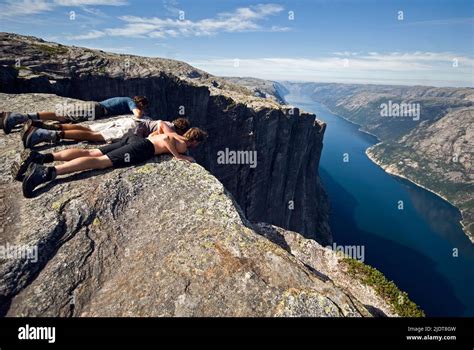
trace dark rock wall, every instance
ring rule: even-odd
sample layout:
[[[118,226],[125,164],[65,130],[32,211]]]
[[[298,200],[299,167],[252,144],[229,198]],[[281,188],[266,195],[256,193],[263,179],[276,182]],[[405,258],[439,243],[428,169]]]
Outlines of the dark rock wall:
[[[281,109],[269,108],[254,109],[223,95],[211,94],[207,87],[196,85],[167,74],[142,78],[129,78],[90,74],[72,75],[59,79],[52,80],[40,75],[26,78],[18,77],[14,68],[2,66],[0,92],[38,92],[49,93],[86,100],[101,100],[115,96],[146,95],[151,102],[149,113],[153,118],[170,120],[182,116],[188,117],[192,124],[203,128],[209,132],[208,142],[192,153],[199,163],[215,175],[234,196],[250,221],[266,222],[299,232],[324,244],[332,242],[328,222],[328,208],[327,199],[319,180],[318,169],[325,126],[314,122],[314,115]],[[253,169],[246,165],[217,164],[217,152],[226,149],[238,151],[257,151],[258,166]]]

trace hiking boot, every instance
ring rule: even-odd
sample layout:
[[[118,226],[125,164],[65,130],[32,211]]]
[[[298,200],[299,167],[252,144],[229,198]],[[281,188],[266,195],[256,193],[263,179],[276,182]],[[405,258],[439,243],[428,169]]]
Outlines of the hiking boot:
[[[11,168],[11,173],[14,179],[18,181],[23,181],[24,175],[28,168],[31,163],[43,164],[45,156],[39,152],[28,150],[30,149],[26,149],[21,152],[20,162],[14,162]]]
[[[20,138],[23,140],[25,136],[25,133],[33,126],[33,122],[32,120],[28,120],[23,126],[20,132]],[[24,141],[23,144],[24,146]]]
[[[25,125],[21,133],[22,139],[23,144],[25,148],[31,148],[38,144],[42,142],[49,142],[55,144],[59,141],[59,136],[57,131],[43,129],[33,126],[33,121],[29,120]]]
[[[49,174],[48,168],[40,164],[31,163],[28,168],[25,174],[25,177],[23,181],[22,188],[24,197],[28,198],[32,198],[35,188],[41,184],[48,182],[52,179]]]
[[[31,128],[29,127],[34,127],[47,130],[61,131],[62,130],[60,125],[56,124],[48,124],[38,120],[28,120],[24,125],[21,131],[20,132],[20,136],[23,140],[25,133]]]
[[[32,120],[32,126],[43,129],[50,130],[59,131],[61,130],[61,126],[58,124],[45,123],[41,121],[37,120]]]
[[[0,129],[3,129],[4,121],[7,116],[8,112],[1,112],[0,115]]]
[[[28,115],[26,114],[8,112],[4,112],[3,114],[2,112],[2,124],[5,134],[9,134],[15,126],[22,124],[26,122],[30,119]]]

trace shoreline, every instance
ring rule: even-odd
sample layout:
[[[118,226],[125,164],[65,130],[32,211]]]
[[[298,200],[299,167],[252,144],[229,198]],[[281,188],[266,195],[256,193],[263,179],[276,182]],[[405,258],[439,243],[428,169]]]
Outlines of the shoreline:
[[[354,122],[341,115],[334,111],[324,104],[320,102],[317,103],[319,103],[322,105],[329,111],[333,114],[342,119],[352,124],[357,127],[358,127],[358,131],[359,131],[365,134],[369,135],[373,137],[377,140],[377,143],[373,145],[375,145],[383,142],[383,141],[379,139],[377,135],[373,134],[370,132],[366,130],[362,129],[362,127],[361,125]]]
[[[369,154],[370,150],[374,147],[384,142],[377,137],[377,136],[365,130],[363,130],[361,125],[356,123],[337,113],[332,110],[322,102],[314,101],[324,106],[327,110],[336,116],[358,127],[358,131],[369,135],[375,138],[378,142],[371,146],[366,149],[365,153],[368,159],[381,168],[383,171],[392,176],[398,177],[407,181],[437,196],[445,201],[458,210],[462,219],[459,222],[463,231],[470,241],[474,244],[474,235],[467,231],[467,227],[463,224],[464,217],[463,210],[456,205],[441,194],[436,192],[417,182],[409,178],[405,175],[388,170],[385,169],[382,163]]]
[[[358,127],[358,131],[359,131],[365,134],[369,135],[377,140],[377,144],[383,142],[374,134],[370,133],[370,132],[363,129],[362,130],[362,126],[350,120],[334,111],[326,105],[324,103],[317,101],[313,101],[309,100],[307,101],[297,101],[297,103],[312,103],[316,102],[320,104],[326,108],[331,113],[357,127]],[[317,117],[317,113],[311,113],[316,115],[316,117]],[[300,108],[300,111],[304,111],[304,110]],[[324,122],[322,119],[316,118],[320,120]],[[288,104],[291,105],[293,104]],[[310,113],[312,112],[307,112]]]
[[[433,194],[439,197],[447,202],[451,205],[458,210],[461,216],[461,220],[459,222],[463,231],[472,243],[474,243],[474,237],[467,231],[467,227],[463,223],[464,218],[463,211],[458,206],[453,203],[448,199],[441,194],[436,192],[417,182],[398,172],[391,171],[386,169],[386,167],[372,155],[370,153],[371,149],[377,145],[381,144],[382,142],[373,145],[366,149],[365,153],[369,160],[378,166],[388,174],[405,180]]]

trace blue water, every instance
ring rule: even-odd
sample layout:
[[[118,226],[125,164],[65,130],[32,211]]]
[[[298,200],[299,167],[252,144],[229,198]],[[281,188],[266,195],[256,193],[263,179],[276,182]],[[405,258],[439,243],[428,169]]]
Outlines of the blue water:
[[[331,203],[331,218],[330,223],[335,243],[339,245],[363,245],[365,250],[365,262],[381,271],[389,279],[394,281],[399,288],[407,292],[410,298],[424,310],[427,316],[474,316],[474,245],[461,230],[459,211],[441,198],[409,182],[388,174],[366,157],[365,150],[378,141],[372,136],[359,131],[357,126],[335,115],[322,105],[297,96],[289,95],[285,97],[289,103],[316,114],[318,118],[327,123],[320,169],[321,178]],[[399,201],[403,201],[403,210],[398,209]],[[344,154],[348,154],[350,161],[344,162]]]

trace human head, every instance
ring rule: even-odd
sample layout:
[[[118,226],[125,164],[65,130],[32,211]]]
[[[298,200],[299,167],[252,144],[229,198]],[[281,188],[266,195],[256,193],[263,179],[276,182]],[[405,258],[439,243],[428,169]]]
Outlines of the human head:
[[[148,105],[148,99],[144,96],[135,96],[134,95],[133,100],[139,109],[143,111]]]
[[[207,132],[204,131],[196,127],[193,127],[188,130],[183,136],[187,139],[186,144],[187,142],[188,147],[193,148],[198,146],[198,145],[206,140],[208,135]]]
[[[188,119],[186,118],[178,118],[174,120],[173,121],[174,128],[176,132],[176,133],[180,135],[184,135],[189,129],[190,127],[190,123]]]

